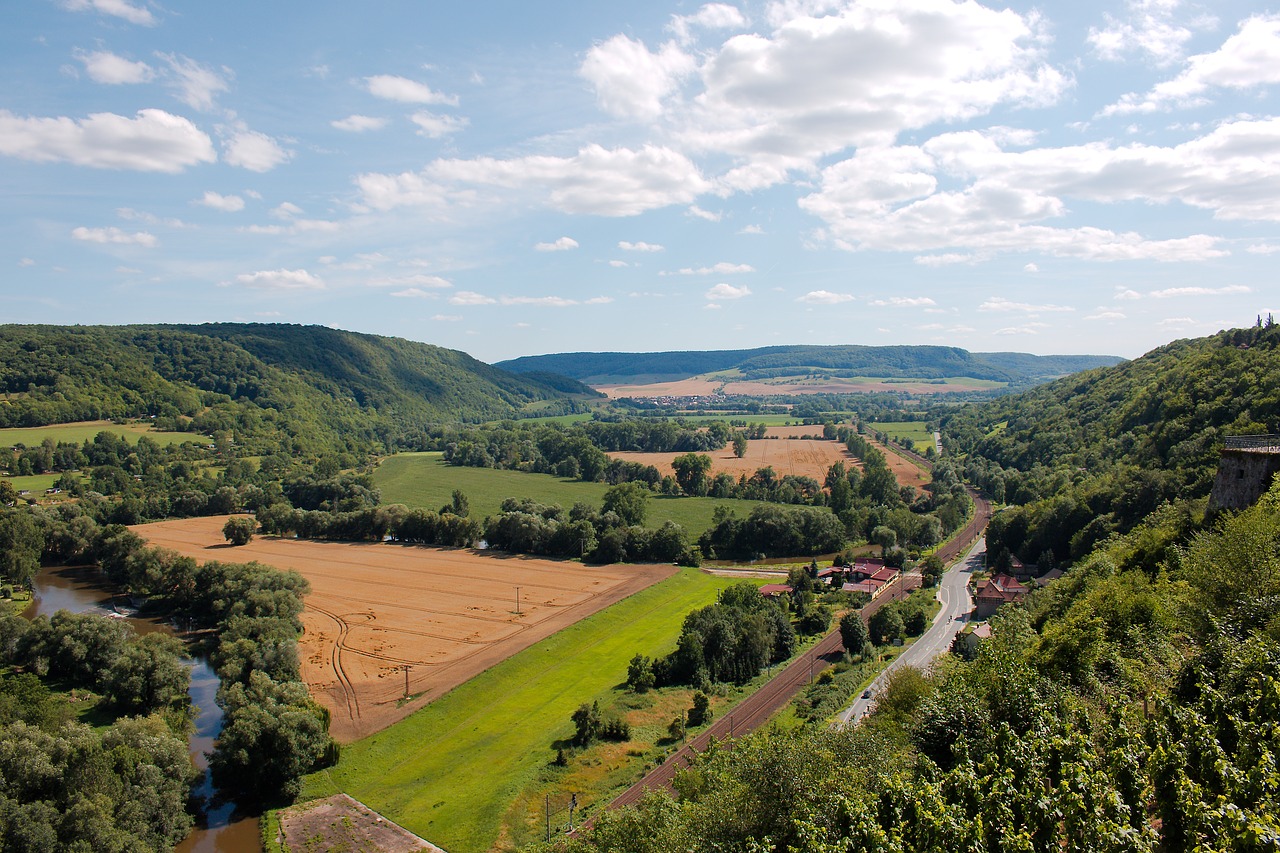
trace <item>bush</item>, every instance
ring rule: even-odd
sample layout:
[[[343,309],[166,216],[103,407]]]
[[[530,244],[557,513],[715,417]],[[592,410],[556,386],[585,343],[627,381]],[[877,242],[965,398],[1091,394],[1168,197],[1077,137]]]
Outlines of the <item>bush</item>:
[[[709,697],[704,693],[698,690],[693,697],[693,704],[687,716],[689,726],[697,727],[711,721],[712,715],[710,708]]]
[[[252,518],[245,516],[237,516],[228,519],[222,530],[224,536],[232,546],[242,546],[248,544],[252,539],[257,527],[256,521]]]
[[[604,719],[600,726],[600,737],[605,740],[617,742],[623,742],[631,740],[631,726],[624,720],[617,717],[612,717]]]

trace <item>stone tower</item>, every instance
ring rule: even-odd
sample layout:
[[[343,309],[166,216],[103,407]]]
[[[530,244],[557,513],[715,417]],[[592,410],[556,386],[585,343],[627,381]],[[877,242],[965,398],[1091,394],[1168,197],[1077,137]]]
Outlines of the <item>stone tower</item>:
[[[1280,466],[1280,435],[1227,436],[1209,501],[1208,511],[1211,515],[1222,510],[1240,510],[1251,506],[1269,489]]]

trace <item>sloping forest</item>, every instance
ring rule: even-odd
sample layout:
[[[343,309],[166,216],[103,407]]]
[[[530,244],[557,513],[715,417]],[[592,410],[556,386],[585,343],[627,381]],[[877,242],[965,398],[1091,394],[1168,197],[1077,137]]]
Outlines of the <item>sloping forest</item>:
[[[278,450],[282,437],[291,445],[283,451],[331,452],[412,446],[425,424],[515,417],[525,405],[545,400],[542,414],[573,410],[575,400],[597,396],[590,389],[560,377],[517,376],[480,362],[461,352],[409,341],[328,329],[277,324],[213,324],[198,326],[128,326],[112,327],[0,326],[0,427],[32,426],[102,419],[154,418],[160,428],[207,434],[234,430],[241,443],[259,441],[261,453]]]
[[[822,721],[787,730],[764,731],[714,747],[677,776],[674,794],[652,793],[637,807],[603,813],[579,838],[552,843],[556,850],[665,851],[761,850],[848,851],[1276,851],[1280,843],[1280,483],[1251,509],[1205,520],[1205,501],[1224,434],[1277,431],[1280,332],[1261,324],[1195,341],[1178,341],[1132,363],[1075,376],[1013,398],[942,414],[946,446],[984,486],[1012,505],[996,515],[989,537],[997,562],[1017,552],[1067,569],[1061,578],[1035,590],[1023,606],[1002,609],[992,621],[993,634],[970,657],[946,656],[928,673],[905,668],[890,679],[869,719],[850,731],[833,731]]]

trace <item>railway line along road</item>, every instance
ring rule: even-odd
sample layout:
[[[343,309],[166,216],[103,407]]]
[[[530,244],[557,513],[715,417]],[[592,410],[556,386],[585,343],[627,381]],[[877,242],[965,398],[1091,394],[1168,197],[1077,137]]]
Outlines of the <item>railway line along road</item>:
[[[718,741],[746,734],[764,724],[806,686],[821,669],[838,660],[844,651],[838,630],[832,630],[814,646],[782,669],[758,690],[679,749],[611,802],[609,808],[637,803],[648,789],[669,788],[677,771],[688,765],[691,753],[704,751],[713,737]],[[982,535],[991,514],[990,503],[969,489],[975,505],[973,517],[963,530],[935,552],[948,564],[968,549],[965,559],[951,566],[945,574],[940,595],[944,606],[933,625],[894,665],[905,659],[917,648],[927,649],[910,661],[929,660],[949,648],[950,640],[963,624],[955,615],[959,612],[967,613],[969,605],[967,582],[974,565],[980,565],[986,549]],[[921,583],[919,573],[906,573],[892,583],[892,588],[864,607],[861,612],[865,620],[890,601],[903,599]],[[856,719],[866,712],[866,707],[855,717],[856,704],[841,715],[842,720]],[[950,624],[944,619],[949,615],[953,617]]]

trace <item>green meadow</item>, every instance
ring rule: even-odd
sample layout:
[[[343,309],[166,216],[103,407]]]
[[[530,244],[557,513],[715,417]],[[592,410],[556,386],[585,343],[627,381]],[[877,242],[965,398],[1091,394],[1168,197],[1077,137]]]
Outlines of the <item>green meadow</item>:
[[[589,483],[543,474],[448,465],[439,452],[397,454],[384,460],[374,472],[374,483],[381,491],[383,503],[437,509],[449,503],[455,488],[466,493],[473,517],[483,518],[499,512],[502,501],[508,497],[529,498],[544,504],[559,504],[567,510],[578,501],[600,506],[608,486],[602,483]],[[650,500],[647,525],[655,528],[669,519],[681,525],[694,540],[711,526],[716,506],[727,506],[741,516],[747,515],[760,502],[729,499],[661,496],[656,494]]]
[[[869,423],[868,427],[876,431],[885,433],[897,442],[908,438],[915,443],[919,452],[933,445],[933,434],[927,427],[926,422],[914,421],[905,422],[881,422]]]
[[[154,431],[149,424],[118,424],[102,421],[98,422],[85,422],[26,428],[12,428],[0,429],[0,447],[9,447],[20,444],[29,447],[39,446],[46,437],[56,442],[82,443],[86,440],[92,440],[101,432],[111,432],[134,444],[143,435],[162,445],[179,444],[189,441],[205,443],[210,440],[206,437],[195,433]]]
[[[686,613],[713,602],[719,591],[734,581],[688,569],[568,628],[470,680],[395,726],[344,748],[338,766],[309,777],[303,799],[344,792],[452,853],[491,850],[513,804],[555,757],[551,742],[573,735],[570,715],[580,704],[601,698],[625,679],[628,663],[635,654],[661,655],[673,649]]]

